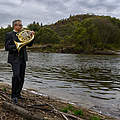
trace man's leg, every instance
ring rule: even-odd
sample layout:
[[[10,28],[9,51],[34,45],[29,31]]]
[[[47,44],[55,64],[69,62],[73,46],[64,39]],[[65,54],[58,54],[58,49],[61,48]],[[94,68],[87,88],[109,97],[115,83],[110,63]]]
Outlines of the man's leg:
[[[20,75],[19,88],[17,92],[17,95],[18,97],[22,95],[20,94],[23,87],[25,74],[26,64],[26,62],[23,63],[21,63],[20,66]]]
[[[12,69],[13,73],[12,82],[12,98],[17,97],[17,92],[19,87],[20,75],[20,64],[18,63],[12,63]]]

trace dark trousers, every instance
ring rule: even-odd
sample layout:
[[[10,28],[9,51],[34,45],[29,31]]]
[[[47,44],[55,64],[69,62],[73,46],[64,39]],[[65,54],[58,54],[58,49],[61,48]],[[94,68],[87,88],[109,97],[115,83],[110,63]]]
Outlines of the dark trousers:
[[[12,97],[11,95],[12,98],[20,96],[21,91],[24,83],[25,71],[26,66],[26,62],[21,60],[18,60],[10,65],[12,65],[13,76],[12,77]]]

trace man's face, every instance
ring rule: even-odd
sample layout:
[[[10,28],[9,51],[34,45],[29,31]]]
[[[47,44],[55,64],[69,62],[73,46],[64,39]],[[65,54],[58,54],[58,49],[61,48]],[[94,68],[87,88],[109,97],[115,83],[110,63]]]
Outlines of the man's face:
[[[19,32],[20,30],[21,32],[22,27],[22,23],[23,22],[17,21],[14,26],[14,29]]]

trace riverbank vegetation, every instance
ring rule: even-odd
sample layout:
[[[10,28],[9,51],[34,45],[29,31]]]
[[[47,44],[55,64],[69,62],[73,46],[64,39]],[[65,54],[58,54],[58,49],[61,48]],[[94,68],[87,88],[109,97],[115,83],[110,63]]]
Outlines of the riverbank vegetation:
[[[73,53],[100,53],[100,51],[112,51],[119,50],[120,48],[120,20],[114,17],[106,16],[102,16],[86,14],[83,14],[79,15],[71,16],[68,18],[60,20],[53,24],[49,25],[43,25],[42,23],[36,22],[35,21],[27,26],[28,29],[36,31],[35,32],[35,44],[32,49],[35,48],[36,48],[42,52],[54,52]],[[5,38],[5,33],[12,30],[12,28],[9,24],[7,28],[2,28],[1,26],[0,33],[0,45],[3,46],[4,44],[3,45]]]

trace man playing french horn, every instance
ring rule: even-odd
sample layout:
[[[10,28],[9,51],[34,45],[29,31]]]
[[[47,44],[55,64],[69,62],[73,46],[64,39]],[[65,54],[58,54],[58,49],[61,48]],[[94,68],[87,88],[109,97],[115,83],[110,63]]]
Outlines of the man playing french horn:
[[[21,95],[22,88],[24,83],[25,70],[26,66],[26,62],[28,59],[27,53],[26,50],[26,46],[32,46],[32,45],[34,41],[34,31],[28,31],[30,30],[22,31],[21,33],[22,27],[22,21],[20,20],[14,20],[12,23],[13,27],[13,31],[9,32],[6,34],[5,45],[5,50],[8,51],[8,63],[10,63],[12,67],[13,74],[12,79],[12,93],[11,97],[14,104],[15,102],[15,105],[18,101],[18,99],[23,99],[23,97]],[[21,38],[23,39],[20,39]]]

